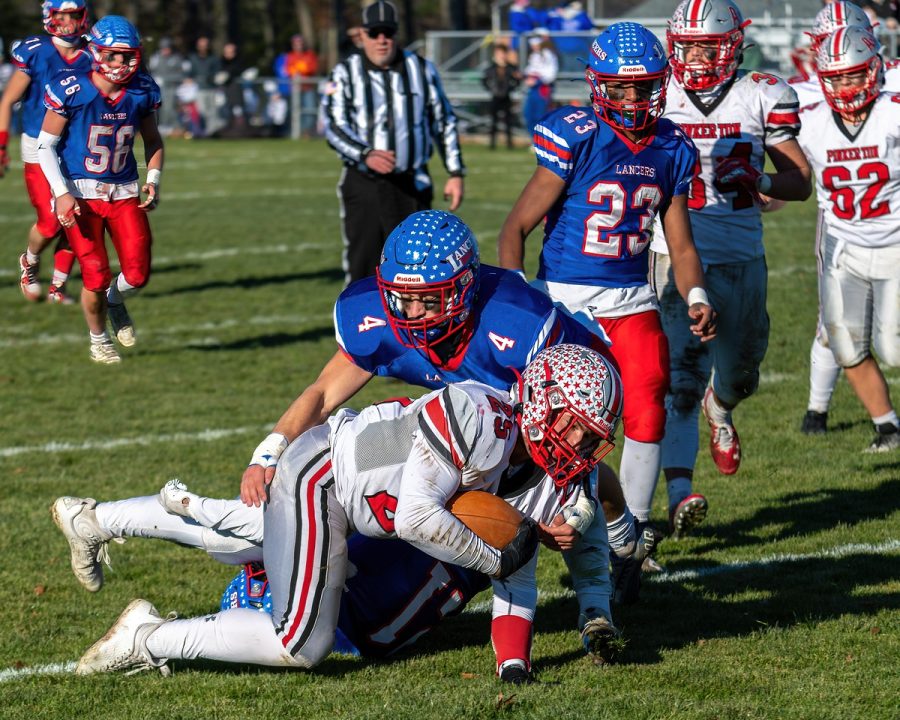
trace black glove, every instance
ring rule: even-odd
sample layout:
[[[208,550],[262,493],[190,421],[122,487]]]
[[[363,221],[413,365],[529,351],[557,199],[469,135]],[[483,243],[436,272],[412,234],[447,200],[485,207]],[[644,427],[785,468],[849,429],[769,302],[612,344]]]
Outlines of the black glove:
[[[530,684],[534,682],[532,675],[524,666],[519,663],[522,661],[514,661],[509,664],[500,668],[499,675],[501,681],[516,685]]]
[[[511,575],[527,563],[535,552],[538,544],[538,526],[531,518],[525,517],[520,524],[514,537],[500,552],[500,568],[495,579],[503,579]]]

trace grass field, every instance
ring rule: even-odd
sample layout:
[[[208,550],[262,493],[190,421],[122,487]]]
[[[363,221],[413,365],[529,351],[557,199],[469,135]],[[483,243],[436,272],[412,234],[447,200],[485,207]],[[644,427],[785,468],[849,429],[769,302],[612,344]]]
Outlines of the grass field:
[[[738,476],[720,477],[704,451],[698,462],[696,487],[710,499],[710,516],[695,538],[662,544],[659,556],[670,572],[647,585],[640,605],[615,611],[629,642],[623,664],[600,671],[585,659],[573,628],[577,610],[560,557],[542,553],[534,658],[538,685],[504,688],[494,679],[487,607],[481,602],[390,663],[333,656],[314,672],[275,672],[249,668],[176,666],[174,675],[79,677],[51,670],[77,659],[134,596],[150,598],[161,611],[192,615],[212,611],[233,571],[196,552],[155,541],[133,539],[111,547],[112,563],[104,589],[94,596],[82,591],[69,569],[68,547],[50,519],[48,507],[58,495],[75,494],[105,500],[154,493],[175,475],[203,494],[233,496],[253,447],[334,350],[331,307],[342,285],[336,182],[340,164],[322,142],[309,141],[183,142],[170,141],[161,206],[154,214],[154,276],[143,294],[129,303],[140,341],[118,367],[97,366],[88,360],[87,334],[79,308],[26,304],[17,287],[16,263],[32,218],[18,169],[0,183],[0,378],[3,410],[0,414],[0,558],[0,718],[494,718],[864,718],[900,718],[900,455],[862,455],[873,433],[867,417],[844,381],[837,389],[827,437],[807,438],[797,431],[806,404],[808,352],[815,321],[814,208],[810,202],[766,217],[772,334],[759,392],[735,413],[746,456]],[[479,236],[485,261],[496,259],[496,232],[534,165],[528,151],[498,152],[467,146],[467,194],[461,214]],[[354,400],[359,406],[405,389],[396,382],[375,380]],[[660,487],[654,514],[665,519],[665,492]],[[900,371],[889,373],[896,401]],[[532,238],[530,262],[537,256],[537,238]]]

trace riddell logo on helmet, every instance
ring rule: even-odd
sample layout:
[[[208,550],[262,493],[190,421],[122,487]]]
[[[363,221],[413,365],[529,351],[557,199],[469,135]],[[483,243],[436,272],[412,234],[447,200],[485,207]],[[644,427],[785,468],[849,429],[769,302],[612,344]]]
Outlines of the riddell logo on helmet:
[[[625,66],[621,66],[618,71],[618,75],[628,75],[647,74],[646,68],[642,65],[629,65]]]
[[[425,280],[422,275],[397,273],[393,279],[393,283],[408,285],[425,284]]]
[[[592,52],[598,59],[603,60],[607,60],[607,55],[605,51],[601,49],[599,45],[596,40],[592,44],[591,48]]]

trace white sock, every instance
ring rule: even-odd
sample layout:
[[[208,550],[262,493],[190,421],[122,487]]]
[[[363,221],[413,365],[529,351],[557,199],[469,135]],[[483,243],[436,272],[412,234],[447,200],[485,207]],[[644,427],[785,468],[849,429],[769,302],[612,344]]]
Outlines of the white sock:
[[[40,258],[38,254],[33,253],[30,249],[26,249],[26,260],[29,265],[34,265],[39,263]]]
[[[602,615],[612,622],[612,616],[610,608],[610,598],[612,590],[609,574],[609,556],[606,520],[602,512],[598,511],[592,523],[585,531],[576,547],[562,554],[569,570],[579,606],[579,610],[583,620],[586,621]],[[593,553],[584,551],[593,548]]]
[[[892,409],[889,413],[881,416],[872,418],[873,424],[877,426],[889,423],[896,427],[900,427],[900,421],[896,412]]]
[[[275,631],[272,618],[268,613],[243,608],[229,610],[201,617],[165,622],[147,636],[144,643],[146,649],[152,657],[162,659],[205,659],[270,666],[299,667],[298,663],[286,652]]]
[[[124,303],[125,299],[137,293],[138,289],[128,283],[122,273],[118,274],[115,284],[113,282],[107,292],[107,300],[109,304],[117,305]]]
[[[98,503],[95,512],[100,527],[115,537],[139,537],[169,540],[190,547],[204,549],[202,534],[203,527],[190,519],[170,514],[161,506],[156,495],[124,499],[119,501]]]
[[[808,409],[822,414],[828,411],[835,386],[839,378],[841,369],[835,360],[832,351],[821,343],[817,335],[813,341],[810,353],[810,387]]]
[[[91,344],[101,344],[111,341],[108,334],[105,330],[100,333],[96,334],[92,332],[89,332]]]
[[[731,415],[731,411],[723,407],[720,403],[714,391],[709,394],[709,400],[706,404],[706,411],[709,418],[712,422],[718,425],[728,425],[732,424]]]
[[[640,523],[649,521],[651,507],[660,468],[661,456],[661,446],[657,443],[644,443],[625,437],[619,472],[620,481],[627,504]]]
[[[68,273],[64,273],[58,270],[54,269],[52,277],[52,285],[59,287],[65,284],[68,277]]]
[[[668,502],[668,507],[670,511],[680,503],[684,499],[692,493],[692,479],[685,477],[677,477],[667,482]]]

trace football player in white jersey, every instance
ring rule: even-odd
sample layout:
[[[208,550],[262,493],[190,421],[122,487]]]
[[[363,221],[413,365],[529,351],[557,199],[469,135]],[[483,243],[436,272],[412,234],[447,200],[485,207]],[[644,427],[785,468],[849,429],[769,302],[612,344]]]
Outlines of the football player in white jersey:
[[[806,33],[810,40],[811,71],[788,81],[797,93],[801,108],[823,101],[824,97],[815,66],[816,53],[823,40],[836,30],[845,27],[860,27],[874,32],[868,15],[861,7],[844,0],[825,5],[817,14],[810,31]],[[807,410],[801,422],[801,430],[804,434],[815,435],[824,434],[827,430],[827,416],[833,391],[840,375],[840,368],[827,344],[827,339],[822,320],[822,308],[820,302],[816,331],[810,351],[810,389]],[[900,91],[900,69],[896,60],[885,64],[885,91]],[[817,219],[815,248],[820,288],[822,271],[822,218],[820,213]]]
[[[495,578],[495,616],[520,618],[519,647],[513,650],[509,632],[498,652],[529,662],[531,626],[537,599],[535,578],[537,535],[535,522],[526,518],[513,541],[500,551],[488,545],[446,510],[447,500],[458,491],[483,490],[494,492],[532,462],[559,499],[559,509],[612,446],[622,407],[621,379],[597,352],[575,345],[558,345],[541,352],[526,369],[511,395],[471,381],[437,390],[411,403],[389,402],[356,413],[345,409],[293,441],[280,459],[264,515],[264,558],[273,598],[272,617],[247,609],[235,609],[200,618],[164,621],[147,600],[133,601],[106,635],[86,652],[75,671],[80,674],[161,667],[171,658],[197,658],[311,669],[331,651],[347,566],[346,536],[353,530],[374,538],[399,537],[439,560],[473,569]]]
[[[716,466],[723,475],[737,472],[741,459],[741,445],[731,417],[734,407],[757,390],[760,364],[767,350],[769,323],[766,308],[767,275],[762,238],[761,194],[778,200],[804,200],[811,192],[808,164],[795,138],[799,128],[797,94],[782,80],[770,74],[739,70],[747,22],[731,0],[682,0],[670,21],[667,35],[672,69],[664,117],[677,123],[694,142],[699,154],[688,203],[695,244],[703,266],[710,299],[721,319],[716,339],[701,345],[684,322],[684,305],[675,285],[661,227],[657,227],[652,245],[651,274],[660,301],[662,322],[670,346],[671,384],[666,403],[667,416],[661,463],[668,485],[670,530],[676,537],[688,533],[705,518],[708,506],[705,496],[693,492],[692,477],[698,446],[698,405],[702,407],[711,431],[710,449]],[[766,154],[774,165],[775,173],[763,173]]]
[[[872,350],[889,366],[900,365],[900,96],[883,91],[884,63],[879,53],[880,44],[871,31],[860,27],[843,27],[828,35],[818,46],[816,64],[825,101],[803,108],[800,142],[813,166],[823,234],[822,254],[823,266],[820,290],[823,319],[829,347],[873,421],[877,433],[866,452],[886,452],[900,447],[900,423],[890,400],[889,390]]]

